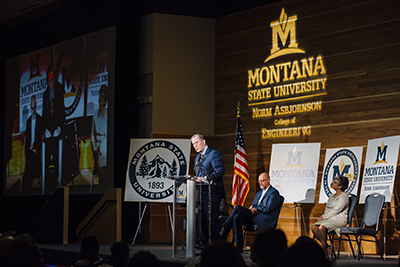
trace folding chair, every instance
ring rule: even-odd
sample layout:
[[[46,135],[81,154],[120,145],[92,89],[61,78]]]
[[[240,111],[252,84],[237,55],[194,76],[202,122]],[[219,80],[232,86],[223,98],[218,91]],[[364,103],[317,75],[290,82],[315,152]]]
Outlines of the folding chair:
[[[348,195],[349,199],[349,205],[348,214],[347,227],[351,227],[352,223],[352,220],[355,210],[358,200],[358,198],[357,196],[353,194],[350,194]],[[334,252],[333,244],[334,240],[339,240],[339,238],[335,238],[336,231],[334,230],[331,231],[327,233],[328,237],[329,242],[330,240],[330,245],[331,251],[330,260],[335,254],[335,250]],[[352,244],[350,238],[348,238],[349,245],[350,247],[354,258],[356,258]],[[340,249],[340,243],[338,249],[339,251]]]
[[[340,229],[341,235],[339,238],[338,257],[339,259],[341,240],[343,235],[350,239],[350,235],[354,235],[357,241],[358,248],[357,249],[358,261],[362,257],[361,246],[363,241],[376,242],[382,261],[383,258],[379,244],[376,235],[378,231],[380,214],[385,200],[385,196],[378,193],[374,193],[367,196],[365,202],[365,206],[363,219],[360,227],[343,227]],[[362,239],[362,236],[373,236],[375,240],[370,240]],[[375,224],[375,229],[371,228],[364,228],[374,226]]]

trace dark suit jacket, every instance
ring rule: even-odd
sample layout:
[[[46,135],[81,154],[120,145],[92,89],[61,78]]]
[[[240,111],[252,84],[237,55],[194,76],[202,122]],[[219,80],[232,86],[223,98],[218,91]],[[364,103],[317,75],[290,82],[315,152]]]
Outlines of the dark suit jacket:
[[[257,215],[253,219],[254,224],[256,224],[258,230],[268,227],[273,227],[275,224],[279,215],[280,209],[280,194],[275,188],[270,185],[270,186],[264,196],[259,205],[257,203],[262,194],[262,190],[258,191],[255,196],[255,198],[252,204],[252,207],[257,209],[258,211]]]
[[[26,162],[24,174],[22,184],[23,182],[23,188],[25,193],[29,193],[32,185],[32,179],[41,176],[41,160],[42,140],[42,136],[43,132],[42,127],[42,117],[38,114],[36,114],[35,133],[35,139],[33,145],[37,150],[36,154],[30,150],[31,143],[32,139],[31,132],[32,134],[32,116],[29,117],[27,121],[25,135],[25,148]]]
[[[41,151],[42,145],[42,136],[43,132],[42,127],[42,117],[38,114],[36,114],[35,136],[34,145],[34,146],[37,150],[38,148],[38,152]],[[27,121],[26,127],[25,142],[25,151],[26,153],[29,149],[31,145],[31,141],[32,121],[32,116],[30,116]]]
[[[42,112],[43,120],[43,131],[48,129],[52,135],[59,126],[62,132],[63,131],[65,118],[64,95],[64,91],[60,83],[56,82],[55,85],[55,91],[53,102],[53,107],[51,106],[50,97],[50,90],[48,87],[45,91],[43,97],[43,114]]]
[[[223,162],[220,153],[216,150],[208,146],[208,147],[202,159],[200,161],[201,154],[198,154],[195,159],[195,165],[197,162],[197,166],[195,168],[196,176],[201,177],[206,177],[214,182],[211,187],[211,191],[217,191],[221,197],[225,197],[225,192],[223,182],[223,176],[225,172]],[[203,167],[204,171],[201,169]]]

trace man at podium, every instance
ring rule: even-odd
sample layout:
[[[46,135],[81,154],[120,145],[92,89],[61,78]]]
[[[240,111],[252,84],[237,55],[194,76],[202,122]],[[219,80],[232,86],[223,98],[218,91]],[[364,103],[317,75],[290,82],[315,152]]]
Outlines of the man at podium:
[[[42,114],[43,120],[43,125],[45,148],[45,162],[42,163],[45,165],[45,186],[47,193],[51,193],[57,186],[57,177],[62,174],[58,174],[59,164],[59,158],[62,153],[59,148],[59,141],[61,138],[64,131],[64,122],[66,117],[64,103],[64,90],[62,86],[58,81],[52,64],[49,64],[47,71],[47,87],[43,95],[43,110]]]
[[[211,193],[211,243],[219,238],[219,234],[221,227],[218,220],[220,203],[222,198],[225,198],[225,192],[223,182],[223,176],[225,172],[223,162],[220,153],[216,150],[208,146],[203,135],[197,133],[191,137],[191,141],[194,148],[198,154],[195,159],[195,167],[196,176],[200,179],[210,183]],[[201,241],[204,246],[208,244],[209,237],[208,220],[208,212],[209,190],[208,186],[203,186],[202,190],[201,217],[200,223],[201,225]]]

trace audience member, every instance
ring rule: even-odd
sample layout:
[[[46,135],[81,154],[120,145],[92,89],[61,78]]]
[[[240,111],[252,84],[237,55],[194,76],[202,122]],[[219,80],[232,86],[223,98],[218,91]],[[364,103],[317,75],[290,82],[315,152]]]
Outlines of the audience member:
[[[201,258],[200,267],[242,267],[246,266],[246,265],[242,256],[232,243],[229,243],[223,240],[218,240],[211,244],[206,246],[202,251]]]
[[[322,248],[310,238],[304,236],[297,239],[295,244],[290,247],[285,253],[281,262],[280,267],[331,267],[330,262],[328,261]]]
[[[115,267],[124,267],[128,264],[130,256],[130,249],[128,245],[125,241],[121,241],[114,243],[111,247],[111,254],[109,264],[110,264]]]
[[[103,264],[105,264],[105,259],[102,258],[99,253],[100,247],[99,241],[95,235],[86,235],[83,239],[81,245],[80,253],[79,256],[78,261],[75,262],[73,266],[76,267],[80,267],[99,266]]]
[[[0,239],[0,266],[8,266],[6,267],[16,266],[13,260],[11,253],[11,249],[13,244],[13,240],[14,240],[16,236],[16,232],[12,232],[15,233],[15,237],[11,235],[6,234],[9,232],[4,232]]]
[[[301,235],[303,236],[298,237],[295,242],[295,244],[304,242],[308,242],[313,243],[314,241],[313,239],[306,235]]]
[[[282,230],[270,227],[262,230],[258,232],[251,246],[251,252],[250,256],[251,260],[259,266],[277,266],[287,249],[288,249],[286,236]]]
[[[45,267],[46,265],[44,261],[42,253],[39,247],[33,237],[28,234],[20,234],[12,241],[11,256],[13,257],[15,266],[22,267]]]
[[[154,254],[148,251],[145,251],[141,250],[137,252],[130,258],[128,265],[128,267],[161,267],[161,263]]]
[[[6,231],[2,234],[1,238],[10,238],[12,239],[17,237],[18,236],[16,232],[11,230],[12,231]]]

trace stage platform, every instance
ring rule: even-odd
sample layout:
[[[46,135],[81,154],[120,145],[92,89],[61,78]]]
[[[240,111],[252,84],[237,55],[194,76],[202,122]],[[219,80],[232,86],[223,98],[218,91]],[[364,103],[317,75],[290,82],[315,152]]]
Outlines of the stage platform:
[[[199,264],[201,251],[196,251],[196,257],[192,259],[186,259],[186,252],[179,245],[178,247],[176,256],[172,258],[172,246],[167,244],[137,244],[133,245],[130,245],[131,251],[130,250],[131,255],[140,250],[144,250],[149,251],[156,255],[161,262],[163,267],[176,266],[194,266]],[[69,266],[75,262],[78,256],[80,248],[80,244],[39,244],[40,249],[41,249],[47,263],[57,265],[55,264]],[[391,267],[398,267],[399,256],[386,256],[386,258],[383,262],[378,255],[367,255],[359,261],[351,257],[348,257],[345,252],[341,254],[341,259],[333,261],[333,267],[362,266],[376,267],[380,266]],[[110,256],[110,249],[111,245],[101,245],[99,253],[108,257]],[[252,266],[254,265],[250,259],[250,253],[249,249],[246,249],[242,255],[247,265]]]

